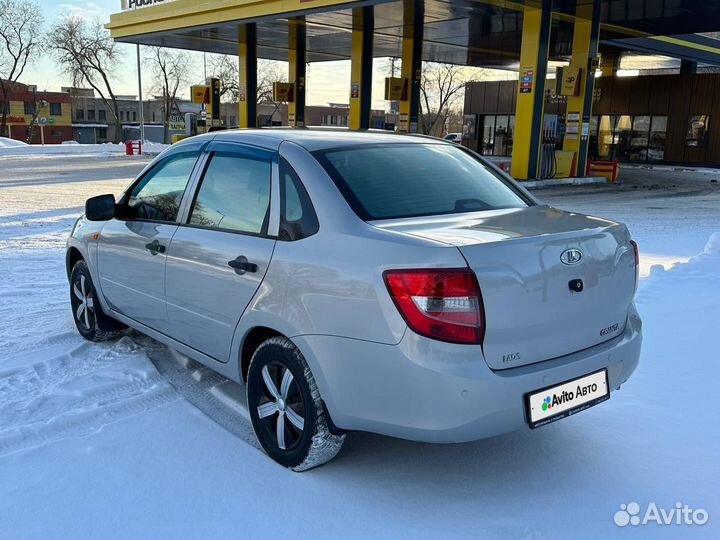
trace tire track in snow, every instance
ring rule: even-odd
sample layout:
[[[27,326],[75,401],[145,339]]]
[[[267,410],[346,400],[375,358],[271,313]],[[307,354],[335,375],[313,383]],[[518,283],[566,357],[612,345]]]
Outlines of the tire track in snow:
[[[260,446],[254,433],[244,401],[244,394],[240,386],[210,369],[167,348],[163,347],[147,351],[150,358],[158,370],[183,398],[214,422],[246,443],[258,449]],[[231,406],[224,400],[216,396],[222,393],[220,386],[230,385],[239,400]]]
[[[170,387],[149,392],[90,410],[76,413],[70,412],[60,417],[54,418],[41,427],[30,427],[24,426],[16,427],[6,433],[0,434],[0,456],[10,453],[42,445],[53,441],[90,435],[101,429],[106,425],[147,411],[169,403],[177,399],[177,393]]]
[[[25,427],[43,422],[57,412],[57,402],[62,401],[63,408],[68,411],[79,410],[85,410],[99,405],[109,404],[142,394],[158,386],[164,386],[165,380],[161,375],[155,374],[145,379],[135,380],[113,386],[90,391],[79,395],[55,396],[60,399],[46,401],[42,400],[38,404],[36,398],[18,400],[0,406],[0,437],[4,430],[20,427],[18,425]]]
[[[106,425],[134,415],[143,413],[177,400],[180,396],[161,374],[155,369],[142,348],[128,337],[110,345],[83,344],[58,357],[24,367],[0,372],[0,455],[27,449],[63,439],[86,436],[96,432]]]
[[[52,359],[21,368],[8,370],[4,372],[0,371],[0,409],[6,404],[20,398],[40,395],[49,389],[60,384],[64,381],[102,369],[110,365],[116,357],[111,350],[105,347],[88,343],[82,343],[71,351]],[[96,355],[89,354],[94,352],[100,353]]]
[[[244,402],[242,387],[210,369],[135,331],[111,345],[83,343],[60,356],[20,368],[0,371],[0,456],[64,439],[91,435],[106,425],[134,415],[143,413],[182,398],[201,412],[213,422],[254,448],[260,448],[251,425]]]

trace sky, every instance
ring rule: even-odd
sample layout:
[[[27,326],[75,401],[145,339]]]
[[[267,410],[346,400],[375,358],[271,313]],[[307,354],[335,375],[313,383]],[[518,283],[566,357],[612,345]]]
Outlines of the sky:
[[[348,103],[350,88],[350,61],[312,63],[308,68],[307,83],[307,104],[312,105],[325,105],[329,103]],[[108,22],[111,13],[120,12],[120,0],[97,0],[85,2],[80,0],[66,0],[61,3],[51,0],[35,0],[40,6],[45,19],[45,25],[48,29],[61,17],[74,15]],[[25,83],[37,85],[38,89],[50,91],[59,91],[62,86],[71,86],[71,80],[65,75],[61,73],[50,54],[44,54],[28,68],[20,80]],[[116,73],[113,82],[113,90],[120,95],[138,95],[136,49],[134,45],[118,43],[123,60]],[[387,59],[376,59],[374,64],[373,87],[373,108],[386,109],[388,104],[384,99],[384,78],[389,75]],[[202,53],[192,52],[197,72],[197,85],[204,81]],[[150,94],[150,77],[145,73],[143,84],[144,97]],[[517,75],[510,72],[501,72],[496,74],[500,78],[513,78]],[[183,95],[189,97],[189,87]]]

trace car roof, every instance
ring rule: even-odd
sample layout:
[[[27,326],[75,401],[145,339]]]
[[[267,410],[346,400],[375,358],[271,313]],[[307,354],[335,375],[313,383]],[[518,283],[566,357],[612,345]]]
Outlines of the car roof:
[[[200,137],[211,137],[215,141],[231,142],[251,144],[277,149],[283,141],[289,141],[297,144],[309,151],[368,144],[414,144],[425,143],[448,144],[441,139],[422,135],[411,135],[380,130],[368,130],[358,131],[339,128],[262,128],[258,129],[240,129],[217,131]],[[185,140],[180,143],[197,139],[193,137]]]

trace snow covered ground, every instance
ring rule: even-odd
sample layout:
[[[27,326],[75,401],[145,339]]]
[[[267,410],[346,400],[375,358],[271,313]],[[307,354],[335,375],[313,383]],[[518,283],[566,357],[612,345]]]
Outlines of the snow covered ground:
[[[269,461],[255,445],[245,413],[241,388],[135,332],[112,344],[88,345],[75,333],[70,314],[63,256],[63,242],[86,197],[120,190],[143,163],[127,159],[98,160],[90,157],[58,161],[40,157],[29,163],[0,158],[0,434],[0,538],[310,538],[668,538],[720,538],[720,435],[718,428],[720,362],[717,333],[720,316],[720,234],[708,242],[712,232],[720,230],[720,199],[716,193],[677,197],[668,192],[660,204],[639,196],[624,199],[604,190],[544,192],[539,196],[559,205],[627,219],[642,248],[667,264],[653,269],[642,281],[637,303],[646,323],[643,356],[636,375],[606,403],[547,427],[463,445],[426,445],[360,433],[350,435],[341,455],[328,465],[304,474],[291,473]],[[706,525],[615,525],[613,518],[621,505],[633,502],[671,510],[678,501],[710,514]],[[652,211],[647,206],[663,206],[669,209]]]
[[[101,157],[125,155],[126,147],[124,143],[81,144],[71,141],[62,144],[30,145],[11,139],[0,137],[0,158],[21,156],[26,157],[39,157],[51,155],[57,157],[73,157],[81,155],[91,155]],[[149,155],[157,155],[170,145],[168,145],[146,141],[143,147],[143,152]]]

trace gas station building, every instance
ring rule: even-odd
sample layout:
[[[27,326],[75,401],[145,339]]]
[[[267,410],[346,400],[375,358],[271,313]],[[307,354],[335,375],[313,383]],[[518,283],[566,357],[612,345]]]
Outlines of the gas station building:
[[[305,126],[306,63],[350,59],[351,77],[347,84],[350,107],[348,128],[365,130],[370,126],[373,57],[399,57],[402,62],[401,77],[388,85],[399,104],[398,131],[417,131],[422,61],[516,70],[517,81],[470,83],[466,91],[464,144],[487,155],[512,155],[511,175],[520,180],[541,178],[549,149],[566,157],[568,176],[583,176],[589,158],[720,165],[720,75],[695,73],[698,65],[720,65],[720,42],[713,33],[720,30],[720,0],[292,0],[123,0],[123,11],[112,15],[107,27],[116,41],[238,55],[241,91],[238,112],[239,127],[256,127],[257,58],[288,61],[292,100],[288,102],[288,122],[295,127]],[[626,78],[615,77],[621,56],[634,52],[681,59],[680,74]],[[563,63],[554,80],[547,79],[549,62]]]

